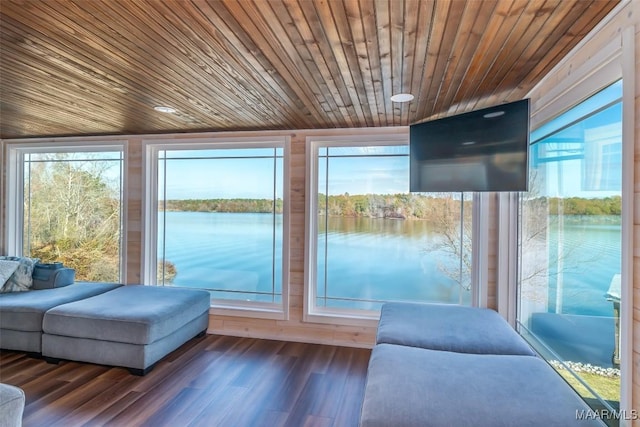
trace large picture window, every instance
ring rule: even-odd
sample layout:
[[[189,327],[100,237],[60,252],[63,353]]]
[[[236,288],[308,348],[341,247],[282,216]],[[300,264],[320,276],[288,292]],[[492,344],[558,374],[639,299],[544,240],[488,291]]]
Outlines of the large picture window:
[[[102,282],[122,282],[122,208],[124,155],[122,146],[48,146],[31,144],[24,147],[10,146],[10,179],[12,183],[10,194],[15,204],[9,216],[10,241],[9,246],[13,252],[36,258],[43,262],[62,262],[76,271],[76,280]]]
[[[409,193],[409,148],[405,136],[393,139],[378,141],[368,139],[340,141],[311,141],[308,147],[310,156],[310,179],[308,263],[309,314],[336,314],[355,313],[363,316],[374,315],[385,301],[411,301],[471,304],[471,257],[472,193]]]
[[[536,348],[583,397],[596,408],[618,410],[620,398],[620,348],[619,321],[620,315],[622,148],[622,82],[617,82],[576,106],[532,133],[530,181],[530,191],[521,197],[520,268],[518,322],[522,333]]]
[[[156,266],[154,276],[148,279],[158,285],[205,289],[209,291],[214,304],[249,307],[282,311],[287,276],[285,186],[285,142],[223,142],[196,145],[151,145],[156,182],[154,187],[155,249],[150,248],[156,255],[150,262]]]

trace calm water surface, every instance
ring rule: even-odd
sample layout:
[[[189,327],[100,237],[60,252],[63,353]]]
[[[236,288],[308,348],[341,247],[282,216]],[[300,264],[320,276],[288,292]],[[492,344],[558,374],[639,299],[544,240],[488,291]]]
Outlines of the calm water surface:
[[[333,306],[353,305],[349,298],[373,300],[389,299],[452,302],[468,302],[471,294],[459,284],[459,258],[451,254],[451,245],[442,245],[444,236],[432,227],[428,221],[412,221],[360,218],[329,218],[326,225],[328,232],[325,240],[324,223],[320,228],[318,270],[318,304]],[[228,290],[244,290],[248,294],[218,293],[216,297],[253,298],[248,292],[280,293],[281,258],[272,259],[273,247],[278,257],[281,251],[282,235],[273,233],[273,221],[281,223],[281,217],[263,214],[207,213],[195,212],[166,212],[166,234],[159,236],[159,248],[165,240],[165,254],[157,254],[176,265],[177,272],[173,285]],[[600,224],[592,219],[587,222],[566,221],[564,225],[564,248],[572,248],[563,259],[563,313],[611,316],[611,303],[604,297],[613,275],[620,272],[620,225],[609,221]],[[555,310],[556,279],[550,279],[550,312]],[[356,307],[371,308],[377,304],[359,303]],[[557,239],[557,229],[550,229],[550,239]],[[271,296],[263,296],[261,300],[271,300]],[[468,278],[463,276],[463,283],[468,285]]]

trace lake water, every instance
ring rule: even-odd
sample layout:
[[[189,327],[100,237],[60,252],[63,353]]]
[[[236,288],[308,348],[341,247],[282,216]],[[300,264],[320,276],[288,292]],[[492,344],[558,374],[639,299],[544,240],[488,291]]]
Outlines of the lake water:
[[[320,226],[319,248],[317,304],[335,307],[354,307],[373,310],[381,305],[380,301],[389,300],[459,303],[469,303],[471,298],[468,274],[462,278],[463,287],[459,284],[460,258],[448,252],[455,248],[444,244],[443,235],[435,230],[430,221],[336,217],[328,217],[327,222],[328,232],[325,240],[324,225]],[[351,300],[355,298],[369,300],[357,303]]]
[[[159,233],[159,259],[163,258],[175,265],[177,272],[172,285],[189,287],[221,290],[211,294],[217,298],[232,298],[268,301],[279,301],[281,292],[279,284],[282,280],[281,257],[282,235],[273,233],[274,228],[279,230],[282,219],[281,215],[274,216],[267,214],[188,212],[166,212],[165,235]],[[163,240],[167,243],[164,245],[165,255],[161,253]],[[273,221],[278,223],[278,227],[273,227]],[[273,258],[274,251],[277,257]]]
[[[389,299],[469,303],[470,293],[458,284],[459,259],[447,253],[450,246],[440,245],[444,237],[426,221],[359,218],[329,218],[327,240],[319,238],[318,287],[318,305],[338,306],[375,307],[376,303],[353,303],[351,297],[374,301]],[[273,235],[273,221],[281,223],[281,217],[261,214],[208,213],[196,212],[166,212],[166,233],[159,236],[160,244],[166,240],[164,257],[176,266],[177,274],[172,283],[177,286],[221,289],[214,297],[271,301],[280,299],[281,259],[272,259],[273,247],[280,254],[282,235]],[[607,220],[601,223],[592,219],[587,222],[569,222],[564,225],[564,245],[577,247],[566,257],[563,278],[563,313],[611,316],[611,303],[604,297],[612,276],[620,271],[620,225]],[[555,299],[555,282],[550,280],[550,301]],[[550,311],[556,309],[552,303]],[[253,292],[260,292],[256,298]]]
[[[556,224],[550,227],[549,239],[557,251],[550,251],[550,256],[557,256],[559,251],[564,252],[562,270],[562,306],[559,312],[566,314],[573,314],[603,316],[613,316],[612,303],[605,298],[614,275],[621,273],[621,226],[619,217],[602,217],[598,218],[565,216],[562,227]],[[555,299],[558,286],[558,276],[551,275],[549,279],[549,312],[556,312]],[[563,235],[563,250],[557,250],[557,245],[559,234]]]

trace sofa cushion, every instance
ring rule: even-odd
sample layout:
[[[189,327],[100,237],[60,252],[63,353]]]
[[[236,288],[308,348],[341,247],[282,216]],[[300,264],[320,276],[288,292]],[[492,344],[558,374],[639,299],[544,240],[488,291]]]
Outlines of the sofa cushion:
[[[0,256],[0,260],[16,261],[19,263],[16,269],[0,290],[1,293],[10,292],[18,292],[27,291],[32,285],[32,275],[34,267],[39,260],[36,258],[9,256]]]
[[[38,290],[32,290],[25,292],[4,293],[0,294],[0,328],[5,329],[24,331],[42,331],[43,317],[46,311],[59,305],[94,296],[122,286],[118,284],[102,283],[78,283],[61,288]]]
[[[494,310],[464,306],[439,304],[399,303],[386,303],[382,307],[376,342],[448,351],[483,354],[508,354],[533,356],[535,353],[521,336]]]
[[[379,344],[374,347],[370,360],[361,415],[361,427],[439,427],[458,426],[489,427],[515,425],[522,427],[533,427],[604,426],[599,420],[589,420],[577,419],[577,412],[588,413],[589,409],[585,403],[549,365],[538,357],[525,357],[517,355],[494,355],[448,352],[388,344]]]
[[[170,334],[209,310],[210,302],[210,295],[207,291],[179,288],[171,288],[137,285],[127,285],[109,292],[84,300],[58,306],[50,310],[45,314],[43,322],[43,331],[48,334],[80,338],[136,344],[149,344]]]

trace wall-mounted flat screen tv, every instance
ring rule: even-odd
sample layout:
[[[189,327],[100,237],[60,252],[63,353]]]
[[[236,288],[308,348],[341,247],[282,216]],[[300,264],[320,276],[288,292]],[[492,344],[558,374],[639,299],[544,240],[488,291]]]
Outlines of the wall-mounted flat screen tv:
[[[462,192],[485,191],[528,191],[528,155],[530,127],[530,106],[529,99],[513,102],[457,115],[416,124],[410,126],[410,192]]]

